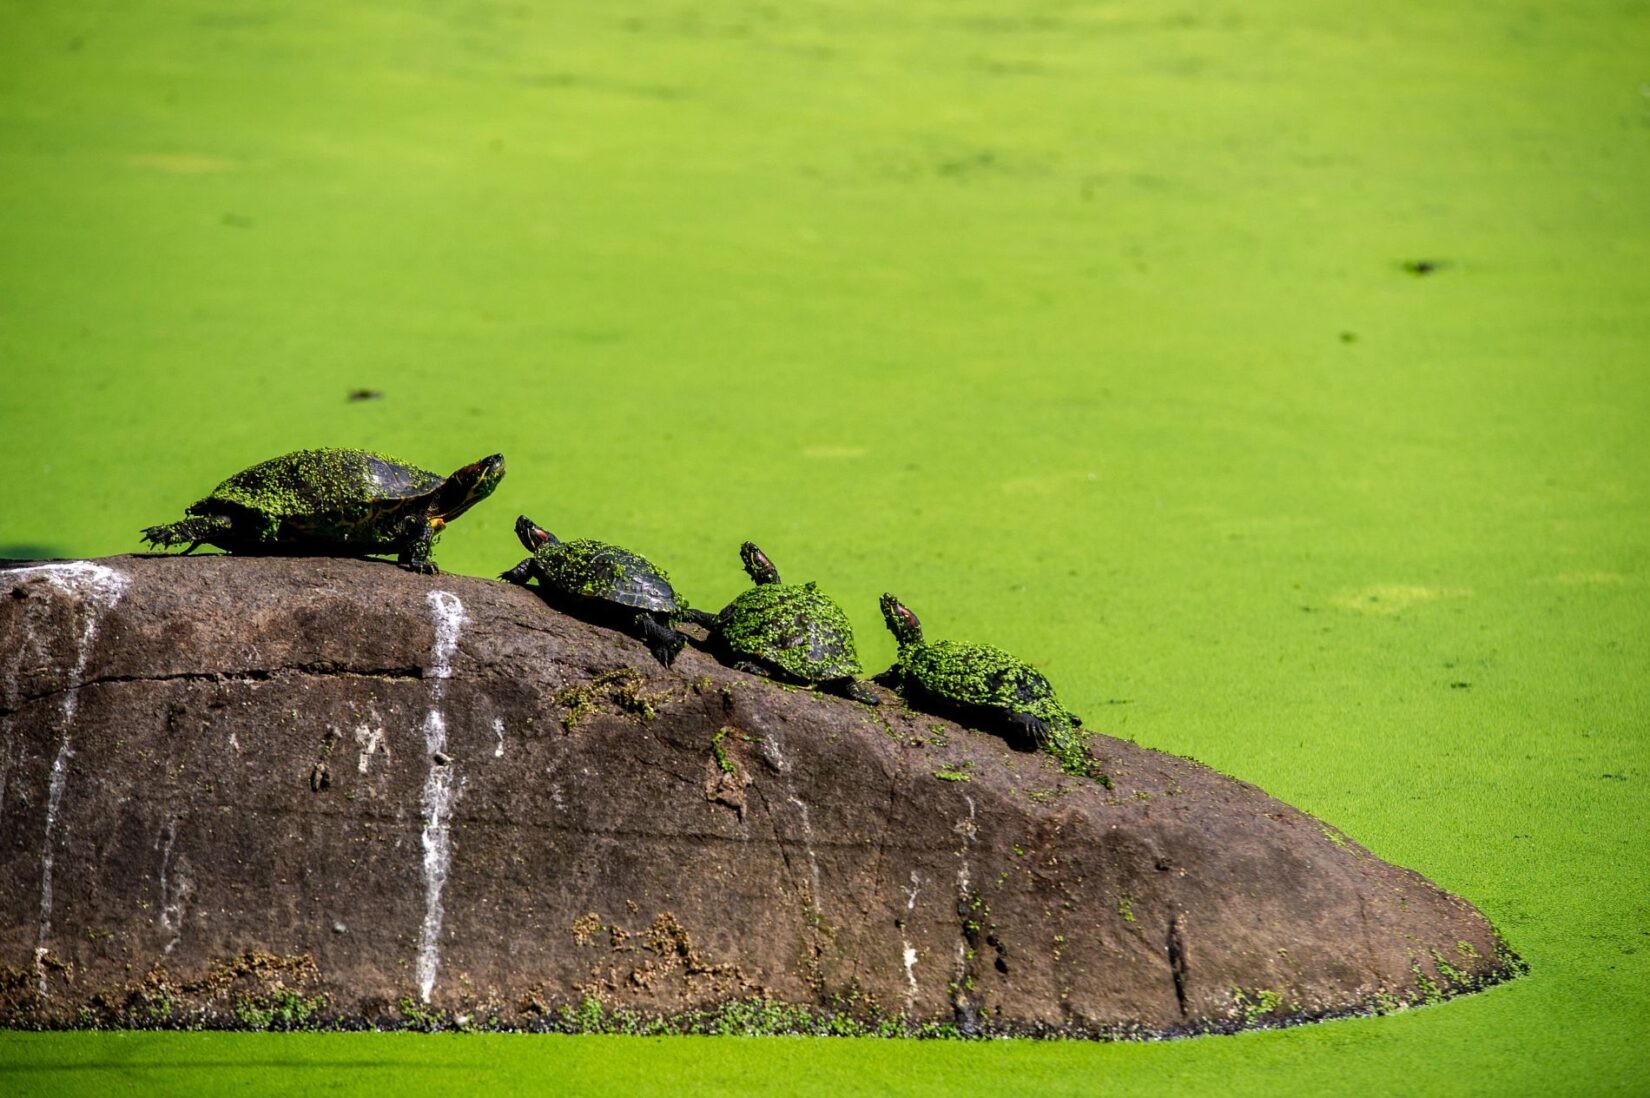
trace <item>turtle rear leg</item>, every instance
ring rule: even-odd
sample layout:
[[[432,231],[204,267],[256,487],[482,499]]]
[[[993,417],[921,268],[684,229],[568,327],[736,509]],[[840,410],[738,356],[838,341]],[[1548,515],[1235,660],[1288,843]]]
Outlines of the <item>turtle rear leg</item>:
[[[636,615],[634,625],[640,638],[659,662],[667,667],[671,665],[687,640],[685,635],[661,622],[651,614],[643,612]]]
[[[194,551],[202,543],[213,542],[231,532],[232,526],[231,519],[222,515],[190,516],[174,523],[146,528],[142,533],[143,540],[153,548],[166,548],[187,543],[185,555]]]
[[[1011,729],[1018,732],[1025,737],[1029,747],[1033,749],[1043,748],[1049,741],[1051,730],[1047,722],[1031,714],[1022,712],[1014,712],[1009,714],[1007,722]]]
[[[881,704],[881,698],[864,683],[850,677],[845,677],[820,684],[822,689],[865,705],[876,706]]]

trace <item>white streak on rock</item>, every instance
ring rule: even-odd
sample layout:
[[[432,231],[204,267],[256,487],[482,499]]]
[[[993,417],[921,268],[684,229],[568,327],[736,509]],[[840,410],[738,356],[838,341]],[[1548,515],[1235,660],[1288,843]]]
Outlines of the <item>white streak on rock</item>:
[[[50,931],[53,901],[53,879],[54,857],[52,837],[66,782],[68,760],[74,755],[66,734],[53,765],[49,782],[45,834],[42,852],[42,869],[39,929],[35,953],[39,992],[44,997],[47,993],[46,973],[44,958],[48,951],[46,944]]]
[[[969,815],[957,823],[952,830],[961,836],[962,842],[958,851],[959,863],[957,878],[959,900],[965,903],[970,901],[971,876],[968,858],[968,852],[976,834],[976,806],[971,797],[965,795]],[[967,952],[966,939],[959,938],[956,953],[956,973],[959,980],[963,977],[966,971]]]
[[[816,912],[821,908],[821,877],[814,849],[814,833],[811,823],[809,810],[806,804],[793,794],[788,797],[789,801],[797,806],[800,812],[804,838],[804,846],[809,865],[813,890],[812,900]]]
[[[497,738],[497,744],[494,754],[495,758],[503,757],[505,752],[504,725],[502,718],[495,717],[492,722],[492,728]]]
[[[909,940],[909,924],[914,912],[917,897],[920,887],[920,879],[916,870],[912,870],[910,877],[911,886],[907,893],[906,917],[904,921],[905,934],[902,938],[904,965],[909,984],[906,996],[906,1011],[912,1011],[918,992],[918,986],[915,974],[915,965],[918,959],[918,953]]]
[[[88,561],[65,561],[29,566],[0,572],[0,579],[11,579],[8,590],[21,578],[41,577],[55,588],[76,600],[75,610],[79,632],[76,643],[76,658],[68,673],[62,704],[63,723],[67,732],[78,706],[78,692],[96,631],[103,617],[120,599],[129,585],[128,578],[116,570]]]
[[[73,757],[71,738],[80,690],[95,634],[104,616],[120,599],[129,585],[127,577],[115,570],[89,561],[65,561],[30,566],[1,572],[0,579],[12,581],[5,586],[11,591],[19,581],[32,577],[44,579],[51,586],[75,600],[74,611],[78,628],[74,661],[67,673],[61,706],[62,737],[49,782],[48,801],[41,856],[42,871],[39,930],[35,952],[39,991],[43,998],[47,993],[45,958],[50,935],[53,900],[54,832],[66,785],[68,760]],[[8,695],[15,694],[15,682],[8,682]]]
[[[821,877],[814,848],[814,833],[808,806],[797,796],[792,775],[791,763],[784,754],[778,731],[770,730],[765,733],[760,742],[763,753],[784,778],[787,792],[787,800],[798,807],[801,819],[804,841],[804,848],[809,865],[812,888],[812,904],[816,913],[822,911],[822,894]]]
[[[354,731],[354,738],[360,748],[358,763],[358,773],[368,774],[370,761],[373,755],[382,753],[387,757],[390,753],[385,731],[382,727],[373,727],[366,722],[357,726]]]
[[[451,675],[451,660],[456,650],[460,632],[466,620],[464,608],[459,598],[449,592],[437,590],[428,593],[427,601],[435,626],[435,641],[433,646],[431,664],[426,676],[438,681],[431,691],[438,702],[446,681]]]
[[[450,868],[451,846],[450,820],[455,793],[456,766],[450,761],[443,765],[437,758],[446,756],[447,740],[446,720],[441,705],[462,626],[466,620],[462,602],[448,591],[430,591],[426,599],[436,629],[428,677],[433,680],[430,692],[432,706],[425,719],[423,731],[429,768],[421,799],[423,826],[421,837],[423,878],[425,887],[425,913],[421,928],[416,969],[422,1002],[429,1002],[440,964],[439,944],[443,918],[442,893]]]
[[[159,913],[161,926],[170,936],[163,950],[163,955],[169,955],[181,938],[182,921],[187,894],[193,889],[187,873],[187,861],[180,861],[176,866],[172,866],[172,853],[176,836],[176,817],[169,818],[156,840],[155,848],[161,850],[159,877],[161,904]]]
[[[3,755],[0,755],[0,818],[4,818],[4,805],[10,772],[14,763],[13,742],[13,737],[8,731],[3,750]]]

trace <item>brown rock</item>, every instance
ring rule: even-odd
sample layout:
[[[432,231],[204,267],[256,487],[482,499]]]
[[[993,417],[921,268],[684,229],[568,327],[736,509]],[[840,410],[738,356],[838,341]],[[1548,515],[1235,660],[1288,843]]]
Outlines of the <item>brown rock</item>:
[[[1331,827],[1195,762],[1097,736],[1095,751],[1114,787],[1062,775],[1045,756],[1014,752],[999,738],[885,703],[879,711],[734,672],[691,648],[665,670],[634,639],[552,612],[529,590],[467,577],[418,577],[387,564],[354,560],[125,557],[0,570],[0,1025],[253,1025],[430,1022],[464,1016],[523,1026],[551,1024],[584,999],[666,1018],[756,995],[817,1010],[1014,1032],[1163,1033],[1292,1021],[1432,999],[1503,978],[1515,965],[1482,915],[1412,872],[1384,863]]]

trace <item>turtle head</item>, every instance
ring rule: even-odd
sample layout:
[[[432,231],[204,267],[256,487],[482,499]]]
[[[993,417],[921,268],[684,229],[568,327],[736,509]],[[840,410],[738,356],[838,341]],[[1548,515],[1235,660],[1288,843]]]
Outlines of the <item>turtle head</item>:
[[[904,605],[891,593],[883,593],[880,603],[886,623],[901,649],[917,644],[921,644],[923,639],[921,624],[914,612]]]
[[[747,541],[742,544],[740,552],[744,568],[754,583],[758,585],[777,584],[781,582],[777,568],[765,554],[752,542]]]
[[[432,510],[443,523],[452,521],[491,494],[505,473],[505,464],[503,454],[495,454],[456,470],[444,481],[438,490]]]
[[[558,539],[548,531],[538,526],[526,516],[518,516],[515,526],[517,536],[528,550],[535,553],[542,547],[557,543]]]

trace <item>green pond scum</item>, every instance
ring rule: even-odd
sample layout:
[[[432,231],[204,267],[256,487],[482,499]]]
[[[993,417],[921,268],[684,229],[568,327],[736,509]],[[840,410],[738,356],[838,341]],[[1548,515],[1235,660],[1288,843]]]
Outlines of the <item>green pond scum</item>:
[[[452,463],[503,450],[513,472],[441,538],[443,569],[492,576],[520,560],[511,520],[555,500],[554,526],[656,551],[696,605],[723,607],[751,584],[729,568],[727,531],[770,543],[840,601],[867,669],[895,659],[873,595],[903,591],[952,636],[986,638],[1043,671],[1094,731],[1198,759],[1333,824],[1332,833],[1462,895],[1504,931],[1531,972],[1482,993],[1365,1018],[1189,1040],[1114,1043],[458,1033],[0,1033],[0,1092],[11,1095],[309,1093],[954,1095],[1641,1094],[1650,1075],[1650,836],[1642,825],[1650,762],[1650,377],[1649,28],[1641,5],[1611,1],[1322,5],[1299,0],[1048,4],[912,3],[506,5],[169,0],[123,5],[0,1],[0,557],[109,556],[237,469],[298,449],[340,445]]]

